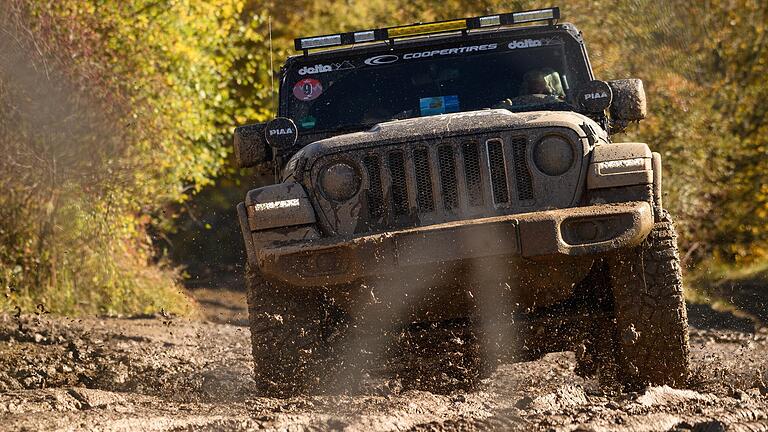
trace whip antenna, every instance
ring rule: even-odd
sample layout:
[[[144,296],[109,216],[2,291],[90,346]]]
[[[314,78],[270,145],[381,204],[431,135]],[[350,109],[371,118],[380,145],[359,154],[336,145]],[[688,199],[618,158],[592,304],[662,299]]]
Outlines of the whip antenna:
[[[270,71],[271,89],[272,103],[276,114],[277,112],[277,106],[275,96],[274,72],[273,61],[273,49],[272,34],[271,15],[269,15],[268,18],[269,45],[270,55]]]

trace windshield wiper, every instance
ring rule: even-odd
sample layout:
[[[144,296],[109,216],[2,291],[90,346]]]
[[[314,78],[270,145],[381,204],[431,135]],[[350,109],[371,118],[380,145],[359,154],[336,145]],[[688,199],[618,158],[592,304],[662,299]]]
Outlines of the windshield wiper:
[[[340,126],[333,128],[325,129],[317,131],[306,131],[305,133],[317,134],[328,133],[332,134],[339,133],[351,132],[360,131],[365,131],[380,123],[390,122],[397,119],[382,119],[384,120],[377,121],[370,123],[361,123],[353,125],[346,125]]]
[[[554,110],[558,111],[565,110],[572,110],[574,109],[571,105],[566,102],[550,102],[548,103],[537,104],[515,105],[507,105],[499,108],[510,110],[509,111],[513,112],[525,112],[529,111],[550,110]]]

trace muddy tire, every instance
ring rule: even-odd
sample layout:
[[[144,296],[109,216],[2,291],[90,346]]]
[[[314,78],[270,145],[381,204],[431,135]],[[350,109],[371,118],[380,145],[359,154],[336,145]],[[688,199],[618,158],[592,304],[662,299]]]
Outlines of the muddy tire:
[[[663,211],[646,240],[640,246],[621,253],[608,259],[610,289],[613,299],[613,328],[602,328],[603,334],[611,346],[603,346],[599,348],[603,372],[602,377],[619,383],[629,390],[651,385],[683,386],[689,375],[689,347],[687,317],[675,231],[670,216]]]
[[[469,391],[478,388],[482,379],[489,377],[495,365],[483,356],[481,343],[478,339],[478,331],[467,318],[439,322],[411,324],[404,329],[396,343],[397,347],[389,369],[395,372],[395,376],[400,380],[404,389],[412,389],[423,390],[438,394],[449,394],[456,391]]]
[[[277,397],[290,397],[298,395],[315,393],[326,389],[327,381],[333,379],[339,366],[334,350],[344,324],[342,315],[327,299],[321,291],[291,287],[264,279],[258,271],[249,268],[246,272],[246,284],[255,378],[257,390],[262,396]]]

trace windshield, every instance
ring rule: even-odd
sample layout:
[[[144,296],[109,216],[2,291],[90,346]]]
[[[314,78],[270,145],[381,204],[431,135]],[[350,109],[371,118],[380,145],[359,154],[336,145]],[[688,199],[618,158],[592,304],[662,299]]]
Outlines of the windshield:
[[[392,51],[362,55],[343,59],[318,60],[310,64],[295,64],[284,77],[282,94],[286,115],[294,120],[300,131],[313,133],[356,128],[384,121],[492,108],[505,108],[515,111],[571,109],[571,90],[586,78],[584,64],[570,65],[565,54],[566,45],[560,37],[501,41],[483,44],[465,44],[408,51]]]

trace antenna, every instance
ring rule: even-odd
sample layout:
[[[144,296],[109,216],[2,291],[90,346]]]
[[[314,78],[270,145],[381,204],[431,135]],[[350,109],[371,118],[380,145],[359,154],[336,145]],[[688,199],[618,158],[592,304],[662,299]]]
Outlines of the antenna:
[[[270,72],[271,88],[272,104],[276,114],[277,114],[278,108],[276,103],[275,94],[274,74],[273,59],[273,51],[272,34],[271,15],[269,15],[268,18],[269,43],[270,57]]]

